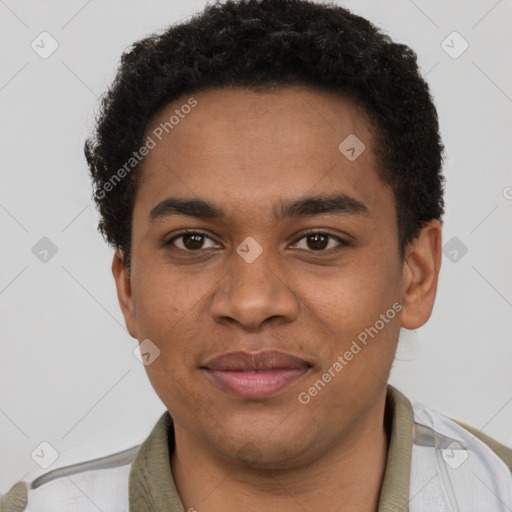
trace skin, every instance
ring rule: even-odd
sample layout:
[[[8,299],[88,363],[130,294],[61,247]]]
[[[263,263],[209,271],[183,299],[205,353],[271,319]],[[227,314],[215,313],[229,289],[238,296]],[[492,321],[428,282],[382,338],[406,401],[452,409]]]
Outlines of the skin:
[[[193,94],[199,104],[145,157],[133,213],[131,270],[125,268],[121,251],[115,253],[112,267],[120,303],[130,335],[139,340],[150,339],[162,352],[146,369],[152,385],[175,422],[176,449],[171,458],[171,468],[185,508],[203,511],[273,510],[376,511],[389,447],[384,424],[386,386],[401,327],[415,329],[427,322],[433,308],[441,259],[441,223],[430,221],[406,249],[404,261],[400,260],[394,192],[378,178],[371,123],[350,99],[298,85],[260,94],[243,89],[215,89]],[[313,367],[291,386],[270,397],[258,400],[238,398],[217,387],[201,367],[208,358],[234,350],[254,352],[272,348],[307,360]],[[368,212],[342,212],[275,220],[273,213],[278,204],[306,196],[325,195],[342,192],[367,205]],[[404,307],[306,406],[298,401],[298,393],[308,390],[366,328],[372,326],[396,301]],[[169,215],[151,223],[148,213],[168,196],[214,201],[226,212],[222,219],[203,219],[185,215]],[[355,161],[349,161],[337,147],[350,134],[356,134],[367,148]],[[248,264],[235,250],[248,237],[254,238],[264,250],[254,262]],[[187,96],[166,106],[148,126],[148,134],[188,100]],[[163,243],[185,228],[200,230],[210,238],[199,239],[195,246],[185,236],[164,247]],[[311,229],[343,238],[349,246],[329,237],[320,250],[303,234]]]

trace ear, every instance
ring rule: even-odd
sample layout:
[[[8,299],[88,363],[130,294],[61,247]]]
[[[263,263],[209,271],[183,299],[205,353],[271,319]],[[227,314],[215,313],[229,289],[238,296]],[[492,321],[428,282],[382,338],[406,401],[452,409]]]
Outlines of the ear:
[[[436,294],[442,254],[442,231],[440,222],[434,219],[428,222],[421,230],[419,234],[405,249],[405,257],[402,276],[403,290],[403,309],[401,317],[401,326],[407,329],[415,329],[425,324],[430,317],[433,309]]]
[[[116,249],[112,264],[112,271],[115,281],[118,299],[125,321],[128,331],[133,338],[137,339],[137,333],[135,317],[135,311],[131,285],[131,279],[130,274],[125,265],[123,252]]]

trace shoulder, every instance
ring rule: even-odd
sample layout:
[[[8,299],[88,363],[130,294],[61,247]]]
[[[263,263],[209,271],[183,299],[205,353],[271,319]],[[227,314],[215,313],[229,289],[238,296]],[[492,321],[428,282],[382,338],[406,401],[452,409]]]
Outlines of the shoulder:
[[[492,450],[506,465],[512,474],[512,448],[505,445],[497,441],[489,436],[485,434],[481,431],[462,422],[458,420],[453,420],[455,423],[478,439]]]
[[[420,493],[419,501],[424,505],[433,506],[437,510],[442,510],[450,504],[456,503],[461,510],[503,510],[504,504],[512,510],[512,449],[471,427],[451,419],[430,407],[413,402],[412,407],[414,418],[413,428],[414,436],[411,466],[411,496]]]
[[[82,462],[53,470],[42,475],[31,482],[17,482],[1,500],[1,512],[62,512],[72,510],[76,512],[89,512],[101,510],[105,512],[126,512],[129,508],[128,494],[130,470],[134,459],[139,449],[140,444],[129,449],[96,459]]]
[[[468,425],[461,421],[449,418],[436,410],[423,404],[413,403],[412,406],[415,424],[429,427],[442,436],[437,441],[442,443],[442,439],[444,438],[452,442],[458,440],[462,445],[482,453],[482,455],[486,455],[493,460],[499,459],[502,464],[512,473],[512,448],[501,443],[477,429]]]

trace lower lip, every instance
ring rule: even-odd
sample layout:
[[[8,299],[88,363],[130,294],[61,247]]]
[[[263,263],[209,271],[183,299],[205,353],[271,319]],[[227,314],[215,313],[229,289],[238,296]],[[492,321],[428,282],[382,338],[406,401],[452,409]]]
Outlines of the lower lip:
[[[232,394],[241,398],[258,399],[269,397],[288,387],[299,379],[307,372],[309,368],[296,368],[292,369],[276,369],[265,371],[230,371],[208,370],[208,372],[213,378],[223,388]]]

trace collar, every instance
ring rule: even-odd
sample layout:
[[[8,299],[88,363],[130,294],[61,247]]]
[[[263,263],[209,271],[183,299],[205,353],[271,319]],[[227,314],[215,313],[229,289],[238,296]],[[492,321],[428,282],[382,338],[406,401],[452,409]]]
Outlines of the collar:
[[[174,449],[174,431],[172,418],[167,410],[159,419],[150,434],[142,444],[132,465],[129,477],[129,512],[152,512],[156,510],[167,510],[171,512],[184,512],[184,508],[176,488],[170,465],[170,455]],[[386,414],[390,423],[390,434],[387,461],[377,512],[409,511],[409,493],[413,435],[413,415],[411,403],[405,396],[392,386],[387,385]]]

